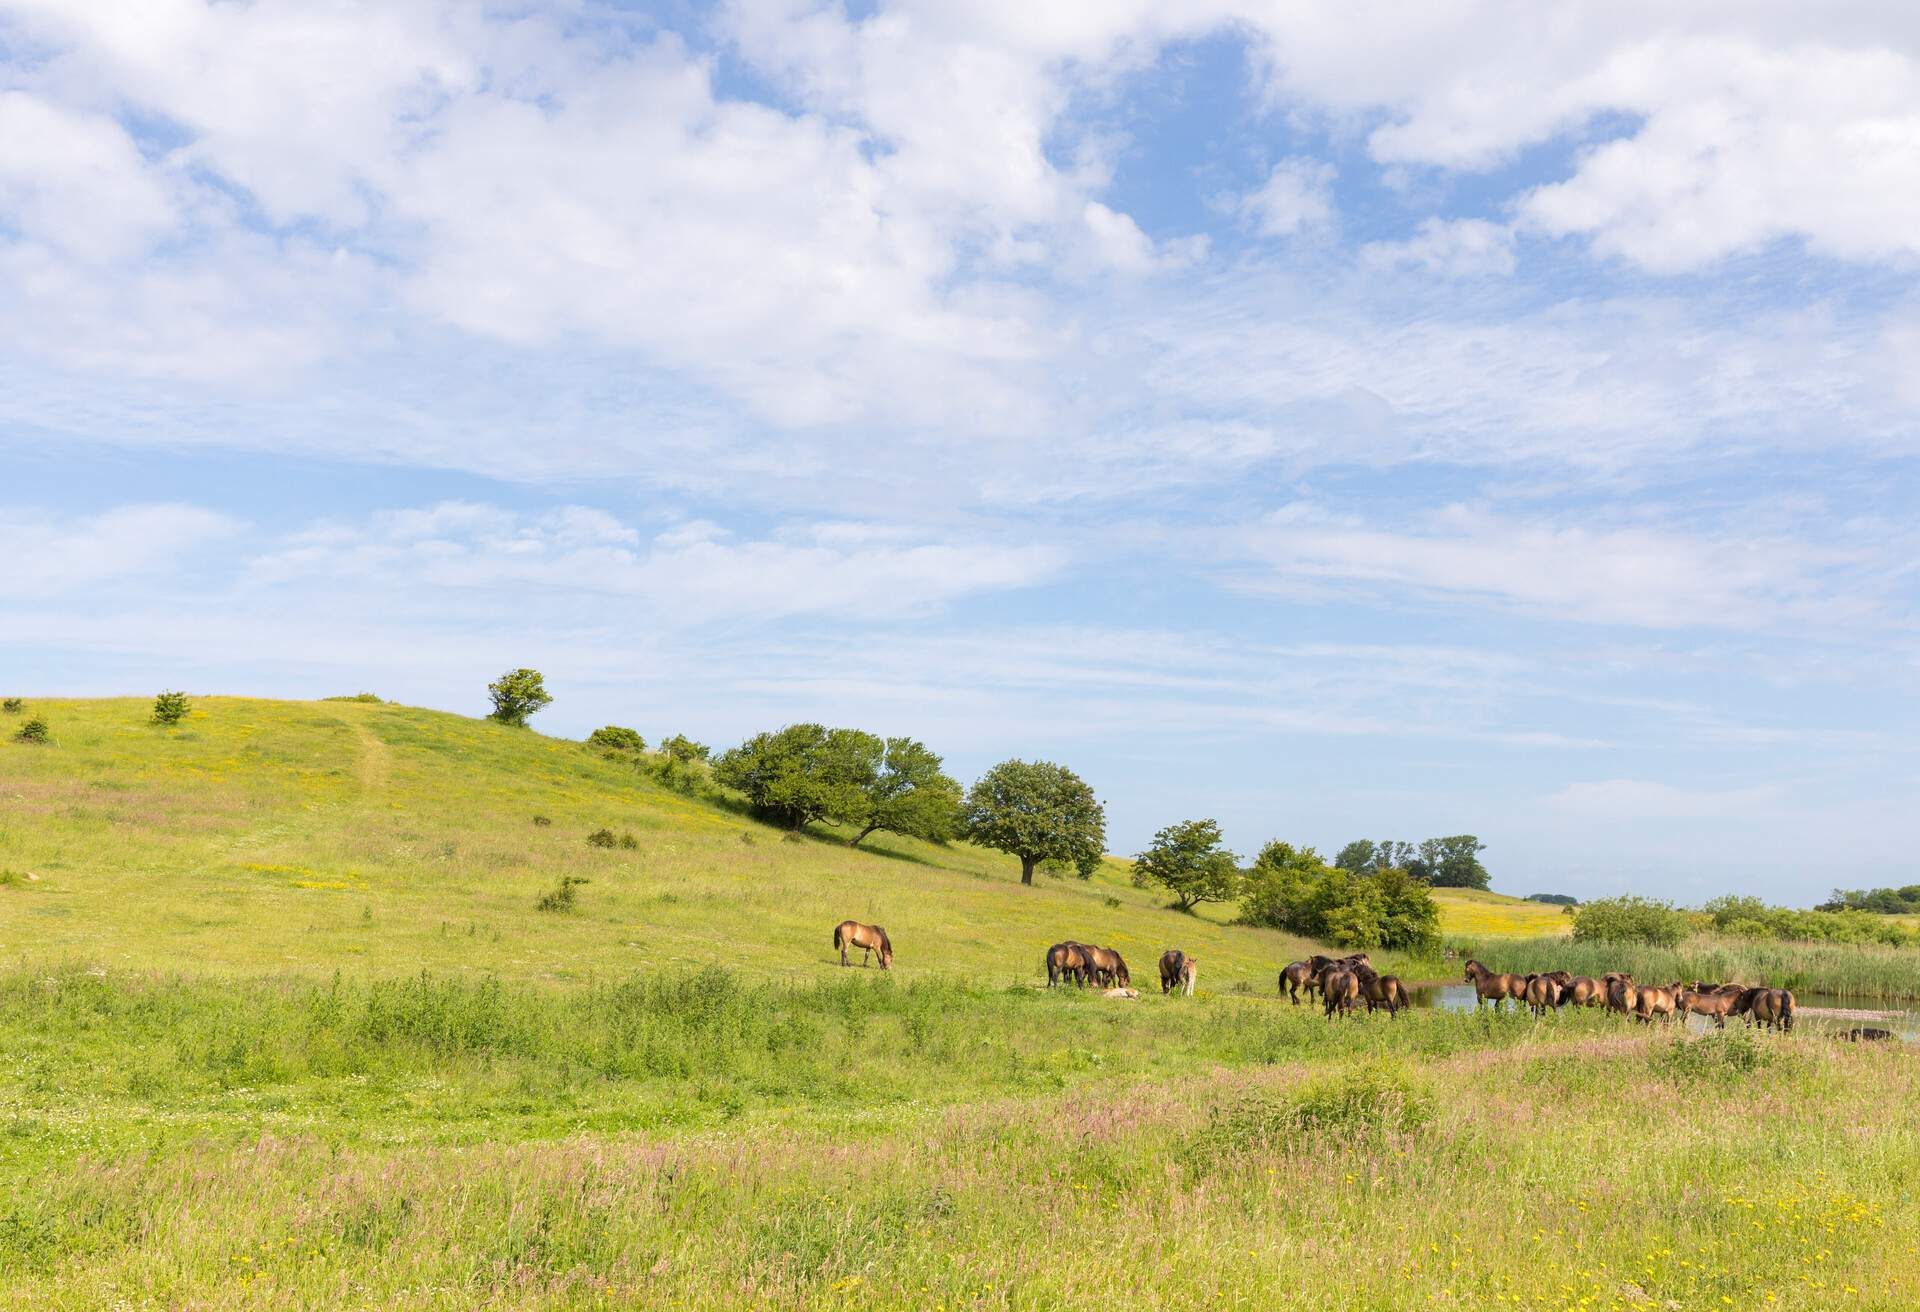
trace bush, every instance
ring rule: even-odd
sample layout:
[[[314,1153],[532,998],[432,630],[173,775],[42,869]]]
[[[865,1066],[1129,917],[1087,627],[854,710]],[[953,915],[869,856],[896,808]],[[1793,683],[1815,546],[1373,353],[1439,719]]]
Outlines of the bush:
[[[1677,945],[1691,933],[1692,925],[1687,915],[1667,902],[1632,895],[1590,901],[1575,911],[1573,939],[1582,942],[1643,943],[1666,947]]]
[[[1437,1107],[1433,1093],[1395,1062],[1380,1060],[1313,1079],[1284,1095],[1256,1094],[1213,1112],[1207,1125],[1192,1137],[1181,1154],[1189,1168],[1212,1169],[1242,1156],[1295,1151],[1325,1142],[1341,1147],[1379,1148],[1392,1138],[1415,1135],[1432,1122]]]
[[[1579,905],[1578,899],[1570,895],[1551,893],[1536,893],[1527,896],[1526,900],[1546,904],[1567,907],[1575,907]]]
[[[1729,1081],[1752,1073],[1773,1060],[1774,1053],[1762,1045],[1750,1031],[1731,1029],[1711,1032],[1694,1038],[1682,1038],[1654,1052],[1650,1061],[1655,1070],[1671,1078],[1686,1081]]]
[[[326,697],[321,700],[328,702],[345,702],[375,704],[385,704],[382,698],[370,692],[362,692],[357,694]]]
[[[501,723],[523,728],[531,715],[550,705],[553,699],[545,690],[543,676],[537,671],[527,667],[506,672],[487,687],[494,708],[489,717]]]
[[[1884,916],[1859,909],[1823,910],[1803,910],[1768,906],[1756,897],[1728,895],[1710,900],[1703,908],[1715,931],[1732,937],[1797,941],[1906,946],[1920,941],[1920,934]]]
[[[631,753],[636,754],[646,751],[645,739],[633,729],[615,725],[607,725],[595,730],[586,740],[587,744],[612,754]]]
[[[615,834],[609,828],[602,828],[592,832],[587,836],[586,841],[590,846],[601,848],[613,848],[617,842]]]
[[[568,875],[562,877],[555,888],[541,895],[536,903],[536,909],[543,912],[568,912],[574,909],[577,901],[576,888],[591,881],[583,877]]]
[[[553,822],[549,817],[542,815],[536,815],[532,817],[532,822],[535,827],[550,827]]]
[[[656,777],[664,784],[686,793],[694,793],[704,780],[711,751],[710,747],[680,734],[675,734],[660,742],[657,763],[653,766]]]
[[[32,744],[44,744],[50,742],[50,728],[45,718],[37,715],[24,723],[14,736],[15,741]]]
[[[155,697],[152,713],[152,723],[170,727],[176,725],[190,713],[191,707],[185,693],[176,691],[163,691]]]
[[[17,697],[9,697],[0,702],[0,710],[4,710],[5,714],[20,714],[24,709],[24,700]]]
[[[1439,942],[1439,910],[1427,886],[1396,866],[1364,872],[1326,866],[1315,851],[1276,841],[1264,848],[1245,877],[1247,893],[1242,905],[1241,923],[1275,928],[1345,947],[1431,952]]]

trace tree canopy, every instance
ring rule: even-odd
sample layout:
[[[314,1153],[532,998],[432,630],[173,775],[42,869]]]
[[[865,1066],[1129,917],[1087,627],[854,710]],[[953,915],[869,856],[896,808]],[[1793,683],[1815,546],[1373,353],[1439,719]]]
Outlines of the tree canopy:
[[[1362,871],[1326,865],[1315,850],[1275,841],[1264,847],[1247,874],[1241,922],[1281,929],[1345,947],[1429,950],[1438,943],[1439,911],[1427,886],[1396,865]]]
[[[885,831],[933,842],[946,842],[956,835],[962,804],[961,785],[943,772],[941,757],[916,740],[904,737],[887,738],[874,766],[872,782],[865,787],[864,805],[858,814],[844,817],[862,827],[852,842],[855,846],[875,831]]]
[[[1104,854],[1104,810],[1091,788],[1072,771],[1056,763],[1013,760],[1000,763],[983,775],[968,792],[963,817],[963,830],[969,841],[1017,856],[1022,862],[1022,883],[1031,885],[1034,868],[1044,860],[1072,865],[1083,878],[1092,876]]]
[[[1362,874],[1373,874],[1387,869],[1398,868],[1425,882],[1437,887],[1463,887],[1485,889],[1490,886],[1490,875],[1477,857],[1486,847],[1472,834],[1427,839],[1419,844],[1396,840],[1356,840],[1343,846],[1334,861],[1335,867]]]
[[[546,691],[543,677],[537,670],[520,668],[506,673],[489,685],[488,690],[494,708],[489,717],[503,724],[524,727],[531,715],[550,705],[553,699]]]
[[[1231,901],[1240,895],[1242,880],[1235,855],[1224,848],[1220,827],[1213,819],[1185,821],[1159,830],[1149,847],[1134,858],[1132,881],[1139,888],[1155,883],[1173,893],[1175,910],[1190,912],[1199,904]]]
[[[721,755],[713,766],[716,780],[744,794],[754,811],[770,821],[797,830],[813,820],[845,818],[863,813],[884,746],[876,736],[856,730],[830,729],[815,723],[804,723],[758,734]]]

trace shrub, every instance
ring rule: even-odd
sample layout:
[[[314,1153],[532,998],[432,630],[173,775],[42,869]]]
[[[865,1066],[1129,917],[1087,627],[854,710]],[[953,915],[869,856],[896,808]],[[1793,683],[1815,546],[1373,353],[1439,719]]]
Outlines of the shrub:
[[[710,747],[680,734],[675,734],[660,742],[654,773],[662,783],[686,793],[693,792],[704,777],[711,751]]]
[[[50,728],[44,717],[36,715],[24,723],[14,736],[15,741],[32,744],[44,744],[50,742]]]
[[[1667,902],[1633,895],[1592,900],[1574,911],[1573,940],[1621,943],[1643,943],[1666,947],[1677,945],[1690,934],[1692,926],[1686,914]]]
[[[585,841],[591,846],[601,848],[613,848],[617,842],[616,835],[609,829],[604,827],[590,833]]]
[[[1242,904],[1241,923],[1276,928],[1346,947],[1431,951],[1439,942],[1439,912],[1428,886],[1397,867],[1358,871],[1326,866],[1314,850],[1276,841],[1264,847],[1246,876],[1247,894]]]
[[[362,692],[356,694],[327,697],[321,700],[328,702],[345,702],[375,704],[385,704],[382,698],[370,692]]]
[[[537,827],[551,827],[553,822],[550,818],[543,815],[536,815],[532,817],[532,824]]]
[[[5,714],[20,714],[24,709],[24,700],[17,697],[9,697],[0,702],[0,710],[4,710]]]
[[[1653,1053],[1651,1063],[1655,1070],[1671,1078],[1684,1081],[1730,1081],[1749,1074],[1774,1061],[1774,1053],[1763,1046],[1750,1031],[1731,1029],[1712,1032],[1692,1038],[1683,1037]]]
[[[637,754],[645,751],[646,744],[642,735],[630,728],[614,725],[607,725],[595,730],[586,740],[587,744],[610,754],[632,753]]]
[[[1554,893],[1536,893],[1527,896],[1526,900],[1546,904],[1567,907],[1575,907],[1579,905],[1578,899],[1570,895]]]
[[[536,909],[543,912],[568,912],[575,908],[577,900],[576,888],[591,881],[579,876],[568,875],[562,876],[555,888],[542,894],[536,902]]]
[[[489,717],[501,723],[524,728],[529,717],[552,703],[553,698],[545,690],[543,677],[538,671],[524,667],[505,673],[487,687],[494,708]]]
[[[152,713],[152,723],[169,727],[177,724],[190,713],[191,707],[185,693],[176,691],[163,691],[155,697]]]
[[[1432,1092],[1395,1062],[1380,1060],[1312,1079],[1284,1095],[1256,1094],[1214,1111],[1207,1124],[1190,1139],[1181,1154],[1189,1168],[1212,1169],[1245,1155],[1265,1155],[1328,1143],[1341,1147],[1378,1148],[1391,1138],[1416,1134],[1433,1121],[1436,1103]]]

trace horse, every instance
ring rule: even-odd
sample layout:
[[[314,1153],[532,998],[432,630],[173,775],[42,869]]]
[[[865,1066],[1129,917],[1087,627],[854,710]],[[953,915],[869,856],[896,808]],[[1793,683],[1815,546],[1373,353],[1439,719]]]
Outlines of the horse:
[[[1397,976],[1378,974],[1367,964],[1358,964],[1351,969],[1356,978],[1370,1015],[1378,1005],[1385,1007],[1391,1016],[1397,1017],[1398,1010],[1411,1005],[1407,988]]]
[[[1464,966],[1463,981],[1473,983],[1476,988],[1476,1011],[1481,1003],[1492,1001],[1496,1012],[1500,1010],[1501,1001],[1510,998],[1520,1001],[1524,993],[1524,980],[1518,975],[1491,972],[1475,959],[1469,959]]]
[[[1682,1012],[1710,1017],[1716,1028],[1724,1029],[1726,1016],[1731,1013],[1738,1000],[1739,990],[1730,991],[1722,986],[1706,985],[1696,982],[1692,986],[1679,990],[1678,1003]]]
[[[1082,987],[1087,983],[1090,971],[1084,946],[1071,941],[1054,944],[1047,950],[1045,961],[1049,988],[1055,987],[1062,978],[1069,978]]]
[[[1603,1007],[1606,1011],[1632,1015],[1637,1004],[1637,990],[1630,975],[1618,972],[1610,972],[1601,979],[1604,989]]]
[[[890,941],[884,929],[878,926],[865,924],[849,919],[835,926],[833,937],[833,947],[840,952],[842,967],[849,965],[847,954],[849,948],[860,948],[863,952],[862,967],[867,966],[871,955],[877,952],[882,970],[890,969],[893,953]]]
[[[1600,1005],[1604,1002],[1604,990],[1600,982],[1590,977],[1572,977],[1563,987],[1563,1003],[1581,1007]]]
[[[1351,1015],[1354,1004],[1360,997],[1360,982],[1353,970],[1343,965],[1334,964],[1323,972],[1320,979],[1326,1017],[1331,1021],[1337,1009],[1343,1015]]]
[[[1303,990],[1311,996],[1319,987],[1315,970],[1308,961],[1296,961],[1283,968],[1279,976],[1279,991],[1290,998],[1293,1005],[1299,1005],[1298,994]]]
[[[1177,949],[1169,949],[1163,954],[1159,964],[1163,995],[1179,987],[1185,996],[1192,996],[1197,976],[1197,960]]]
[[[1733,1008],[1733,1014],[1747,1016],[1750,1023],[1790,1031],[1793,1026],[1794,998],[1790,990],[1756,987],[1743,990]]]
[[[1126,987],[1130,985],[1130,976],[1125,962],[1117,951],[1103,947],[1083,945],[1083,950],[1087,956],[1088,964],[1097,980],[1109,986]]]
[[[1664,1021],[1670,1021],[1678,1011],[1678,996],[1682,990],[1679,981],[1665,986],[1644,986],[1637,989],[1634,1009],[1636,1018],[1642,1023],[1651,1024],[1654,1017],[1658,1016]]]
[[[1543,1016],[1548,1009],[1557,1009],[1560,1004],[1561,994],[1559,983],[1549,975],[1530,975],[1525,978],[1521,997],[1536,1017]]]

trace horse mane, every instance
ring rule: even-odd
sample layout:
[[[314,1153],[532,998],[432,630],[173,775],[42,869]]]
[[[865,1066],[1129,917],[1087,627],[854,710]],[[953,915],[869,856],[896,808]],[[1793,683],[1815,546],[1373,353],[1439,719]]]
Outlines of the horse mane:
[[[891,955],[892,951],[890,940],[884,928],[876,925],[872,927],[879,936],[881,941],[881,947],[887,954]]]

